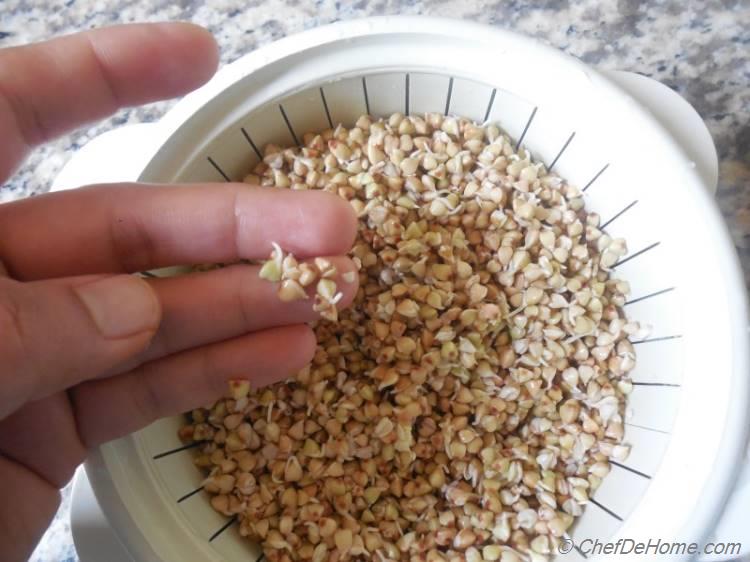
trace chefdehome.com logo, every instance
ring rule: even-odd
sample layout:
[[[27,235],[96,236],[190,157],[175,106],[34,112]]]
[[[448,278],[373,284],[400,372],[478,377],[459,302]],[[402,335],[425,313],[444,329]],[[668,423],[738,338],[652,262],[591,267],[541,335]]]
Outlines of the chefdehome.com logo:
[[[653,538],[646,541],[637,541],[626,538],[621,538],[613,542],[608,542],[588,538],[576,543],[570,538],[565,537],[560,539],[557,548],[559,554],[567,554],[576,551],[585,558],[597,556],[684,556],[697,555],[703,557],[720,556],[724,558],[742,555],[742,544],[738,542],[708,542],[703,545],[698,543],[676,542],[670,542]]]

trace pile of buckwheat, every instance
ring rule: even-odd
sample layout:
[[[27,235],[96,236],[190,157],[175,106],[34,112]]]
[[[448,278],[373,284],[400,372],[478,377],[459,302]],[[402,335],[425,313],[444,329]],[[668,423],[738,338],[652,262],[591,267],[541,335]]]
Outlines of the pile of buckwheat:
[[[359,270],[359,291],[350,309],[336,312],[339,294],[328,260],[300,263],[277,246],[260,275],[278,285],[281,300],[306,298],[305,287],[316,287],[315,305],[324,318],[314,325],[318,346],[312,364],[286,382],[255,390],[245,381],[233,381],[230,395],[210,408],[194,410],[179,435],[186,441],[204,441],[194,462],[209,473],[204,485],[217,512],[238,516],[241,534],[261,543],[269,562],[358,560],[504,562],[547,560],[611,468],[608,460],[625,460],[630,448],[622,444],[624,407],[635,357],[629,337],[641,329],[622,314],[628,283],[610,277],[610,268],[627,252],[624,240],[611,238],[599,228],[599,216],[586,212],[581,192],[534,161],[494,125],[480,126],[469,120],[435,114],[406,117],[397,113],[386,119],[359,118],[355,126],[305,135],[302,148],[265,147],[264,159],[245,180],[271,188],[324,189],[349,201],[359,218],[359,232],[351,256]]]

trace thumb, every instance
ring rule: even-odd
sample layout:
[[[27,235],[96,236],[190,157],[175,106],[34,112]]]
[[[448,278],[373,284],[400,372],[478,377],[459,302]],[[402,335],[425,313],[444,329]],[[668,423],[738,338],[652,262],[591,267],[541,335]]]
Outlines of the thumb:
[[[29,401],[41,398],[96,376],[142,350],[148,345],[160,322],[161,308],[155,292],[145,280],[133,275],[89,276],[25,283],[0,278],[0,386],[0,420]]]

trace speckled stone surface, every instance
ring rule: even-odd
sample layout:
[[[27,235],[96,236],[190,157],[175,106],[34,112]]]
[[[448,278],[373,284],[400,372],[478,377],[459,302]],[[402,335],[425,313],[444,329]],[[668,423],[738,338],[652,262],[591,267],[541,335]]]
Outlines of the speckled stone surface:
[[[750,281],[750,0],[431,0],[419,1],[359,0],[355,2],[286,0],[71,0],[56,2],[49,0],[0,0],[0,47],[40,40],[58,34],[123,22],[171,20],[188,20],[204,25],[215,34],[222,48],[222,62],[229,62],[265,43],[304,29],[331,22],[365,16],[402,13],[436,15],[473,20],[530,34],[599,68],[633,70],[662,81],[683,95],[702,114],[715,140],[720,158],[720,181],[717,199],[729,225]],[[99,133],[119,125],[158,119],[171,104],[167,102],[123,111],[96,126],[76,132],[37,151],[0,192],[0,202],[46,191],[55,175],[74,150]],[[77,560],[71,542],[68,520],[69,490],[64,491],[65,500],[55,521],[32,558],[34,562],[68,562]]]

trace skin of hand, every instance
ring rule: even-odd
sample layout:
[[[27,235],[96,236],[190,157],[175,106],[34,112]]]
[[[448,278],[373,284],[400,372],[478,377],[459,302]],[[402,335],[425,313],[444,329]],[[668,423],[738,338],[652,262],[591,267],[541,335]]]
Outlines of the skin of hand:
[[[139,428],[162,416],[176,414],[215,400],[226,391],[229,379],[246,378],[256,386],[284,379],[310,361],[315,349],[314,335],[306,323],[315,319],[311,299],[282,304],[275,296],[275,286],[259,279],[257,266],[241,265],[164,279],[144,279],[132,273],[165,266],[267,258],[273,240],[298,257],[330,256],[341,275],[355,268],[345,255],[354,240],[357,219],[346,201],[324,192],[291,192],[230,183],[213,185],[124,185],[92,186],[0,205],[0,559],[9,562],[26,560],[59,506],[59,493],[91,448]],[[112,114],[116,109],[180,95],[201,85],[214,74],[218,58],[216,42],[207,31],[188,23],[128,25],[76,34],[33,45],[0,50],[0,180],[5,182],[31,148],[76,126]],[[339,281],[345,307],[353,300],[358,284]]]

